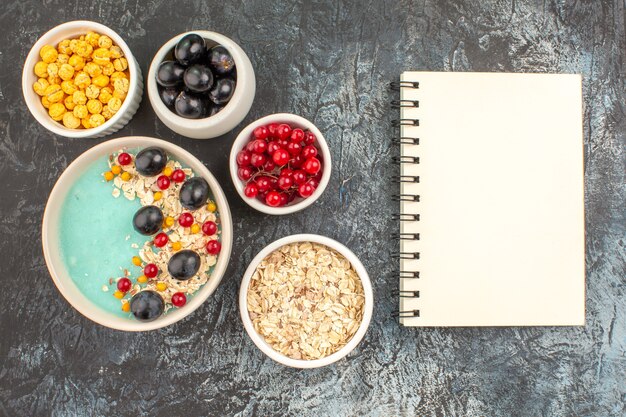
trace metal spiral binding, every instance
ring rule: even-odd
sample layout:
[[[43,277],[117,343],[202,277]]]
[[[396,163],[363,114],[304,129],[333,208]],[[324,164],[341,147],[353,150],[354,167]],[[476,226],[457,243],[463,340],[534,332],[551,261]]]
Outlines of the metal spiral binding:
[[[420,127],[420,119],[401,118],[392,120],[391,124],[398,133],[403,126],[410,127]],[[416,137],[399,136],[392,138],[392,144],[400,146],[420,146],[420,139]],[[390,102],[391,108],[420,108],[420,100],[397,99]],[[401,155],[392,157],[393,163],[400,165],[420,164],[420,158],[416,156]],[[390,89],[398,91],[404,88],[413,89],[419,89],[419,82],[405,81],[394,81],[389,84]],[[392,196],[393,201],[401,202],[409,202],[413,203],[420,202],[420,194],[399,193]],[[420,215],[416,213],[405,213],[399,212],[393,215],[393,219],[402,222],[415,222],[420,220]],[[391,254],[392,258],[399,260],[420,260],[420,252],[408,252],[400,251]],[[412,280],[420,278],[420,271],[395,270],[393,274],[401,279],[408,279]],[[413,309],[404,311],[396,310],[391,315],[396,318],[407,318],[420,317],[420,309]],[[396,183],[420,183],[420,177],[413,175],[395,175],[391,180]],[[420,239],[420,233],[399,233],[392,233],[392,238],[401,241],[415,241]],[[420,292],[412,290],[398,290],[392,291],[392,295],[402,298],[420,298]]]

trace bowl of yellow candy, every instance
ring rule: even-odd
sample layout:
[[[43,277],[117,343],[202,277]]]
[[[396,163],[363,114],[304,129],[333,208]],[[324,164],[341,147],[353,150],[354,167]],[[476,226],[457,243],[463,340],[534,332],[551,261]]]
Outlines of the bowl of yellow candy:
[[[114,133],[128,123],[139,107],[143,91],[143,81],[139,66],[127,45],[117,33],[102,24],[89,21],[72,21],[60,25],[47,32],[33,46],[26,59],[22,76],[22,90],[29,110],[40,124],[55,134],[76,138],[99,137]]]

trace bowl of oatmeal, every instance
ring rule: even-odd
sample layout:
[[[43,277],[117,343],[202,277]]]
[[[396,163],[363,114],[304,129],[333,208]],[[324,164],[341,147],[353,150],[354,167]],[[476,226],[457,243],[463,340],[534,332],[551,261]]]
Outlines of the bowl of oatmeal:
[[[284,365],[297,368],[316,368],[331,364],[345,357],[360,343],[368,328],[373,310],[373,292],[368,274],[356,255],[341,243],[327,237],[311,234],[298,234],[279,239],[267,246],[253,259],[245,273],[240,287],[239,298],[240,313],[245,329],[256,346],[272,359]]]
[[[45,260],[53,281],[66,300],[84,316],[104,326],[125,331],[145,331],[163,327],[182,319],[199,307],[217,288],[227,267],[232,247],[232,222],[228,203],[216,179],[200,161],[182,148],[162,140],[146,137],[125,137],[101,143],[83,153],[65,169],[52,190],[45,209],[42,228],[42,241]]]

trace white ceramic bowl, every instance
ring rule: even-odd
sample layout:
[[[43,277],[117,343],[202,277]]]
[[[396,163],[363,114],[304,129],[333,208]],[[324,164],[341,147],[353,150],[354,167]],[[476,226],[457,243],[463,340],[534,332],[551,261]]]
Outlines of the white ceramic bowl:
[[[286,113],[276,113],[259,119],[245,127],[236,138],[232,145],[229,162],[230,174],[235,187],[242,199],[253,208],[266,214],[279,215],[294,213],[303,209],[314,203],[322,194],[326,188],[330,179],[332,165],[330,152],[326,141],[323,135],[313,123],[306,119],[297,115]],[[237,173],[238,169],[236,158],[238,153],[246,146],[250,139],[255,128],[270,123],[286,123],[293,127],[298,127],[304,130],[309,130],[317,136],[316,146],[322,158],[322,176],[319,185],[311,196],[305,199],[298,197],[288,204],[282,207],[271,207],[255,198],[249,198],[244,195],[244,182],[239,178]]]
[[[366,332],[372,316],[374,303],[371,283],[367,272],[355,254],[342,244],[330,238],[313,234],[296,234],[279,239],[265,247],[251,262],[245,273],[241,283],[239,295],[239,305],[241,318],[248,334],[256,346],[264,353],[272,359],[284,365],[296,368],[317,368],[331,364],[341,359],[347,355],[360,343]],[[322,244],[337,251],[351,263],[361,280],[363,286],[365,301],[363,319],[357,331],[349,342],[342,348],[336,352],[324,358],[313,360],[299,360],[290,358],[273,349],[254,328],[247,309],[247,293],[251,278],[259,263],[268,255],[282,246],[296,242],[308,242],[306,241]]]
[[[66,300],[84,316],[104,326],[124,331],[144,331],[160,328],[176,322],[193,312],[215,291],[227,268],[231,252],[233,239],[232,222],[229,206],[223,191],[215,178],[201,161],[185,150],[169,142],[153,138],[136,136],[109,140],[91,148],[81,155],[67,167],[57,181],[48,199],[43,218],[42,233],[43,252],[48,269],[55,284]],[[167,153],[188,166],[198,175],[207,180],[219,211],[222,233],[221,238],[222,248],[213,272],[208,282],[190,298],[188,302],[183,308],[171,310],[166,314],[151,322],[140,322],[132,318],[120,317],[97,306],[81,292],[74,283],[65,266],[60,253],[58,231],[59,219],[62,205],[70,188],[86,169],[97,160],[123,148],[143,148],[150,146],[162,147]]]
[[[24,97],[29,110],[38,122],[47,129],[56,134],[72,138],[93,138],[100,137],[114,133],[126,125],[136,113],[142,98],[143,90],[143,82],[140,68],[129,47],[119,35],[111,29],[99,23],[88,21],[72,21],[57,26],[46,33],[34,44],[27,57],[24,66],[22,76],[22,88]],[[116,45],[120,47],[128,61],[130,81],[129,91],[119,111],[109,120],[99,127],[87,129],[68,129],[61,123],[54,121],[49,115],[47,109],[42,106],[41,98],[33,91],[33,85],[38,79],[34,72],[35,64],[40,61],[39,50],[46,45],[56,46],[61,40],[77,37],[86,34],[90,30],[110,37]]]
[[[196,139],[206,139],[216,137],[231,131],[243,120],[250,110],[255,96],[256,84],[254,70],[248,57],[241,47],[228,37],[215,32],[199,30],[179,34],[163,45],[156,54],[150,66],[148,76],[147,85],[149,100],[155,112],[161,121],[172,130],[181,135]],[[222,110],[213,116],[201,119],[190,119],[179,116],[166,107],[159,97],[156,79],[156,74],[158,67],[172,52],[175,46],[181,38],[190,33],[198,34],[204,38],[211,40],[225,47],[231,54],[234,60],[237,73],[237,78],[235,90],[231,99]]]

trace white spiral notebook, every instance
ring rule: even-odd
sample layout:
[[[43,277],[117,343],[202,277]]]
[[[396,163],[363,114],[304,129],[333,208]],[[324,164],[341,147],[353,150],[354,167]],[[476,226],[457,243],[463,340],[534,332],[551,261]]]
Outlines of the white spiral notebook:
[[[512,326],[585,325],[585,263],[581,76],[554,74],[404,72],[399,82],[400,100],[392,103],[400,108],[399,131],[401,176],[400,181],[399,248],[400,276],[398,317],[404,326]]]

